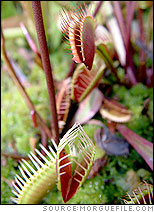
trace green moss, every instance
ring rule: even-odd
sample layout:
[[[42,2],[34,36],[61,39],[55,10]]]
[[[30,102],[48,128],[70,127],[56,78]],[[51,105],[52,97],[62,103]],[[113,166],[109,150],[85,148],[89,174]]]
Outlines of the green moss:
[[[70,51],[66,50],[69,46],[66,44],[64,43],[60,45],[58,51],[53,52],[52,57],[51,55],[51,60],[54,76],[55,79],[59,81],[63,80],[66,77],[69,70],[69,68],[72,62],[72,56],[68,54],[69,52]]]
[[[148,88],[142,84],[140,83],[136,84],[138,85],[132,87],[131,89],[127,89],[123,86],[120,86],[116,85],[113,87],[114,93],[115,94],[119,97],[121,103],[125,106],[131,111],[132,111],[132,116],[131,121],[127,124],[130,129],[141,136],[150,141],[153,141],[153,132],[152,121],[148,116],[144,115],[142,115],[143,106],[144,102],[147,98],[151,98],[150,99],[149,111],[152,117],[153,112],[153,107],[152,109],[153,103],[153,92],[152,88]]]
[[[3,122],[2,129],[2,150],[7,152],[7,146],[11,141],[15,141],[17,149],[19,153],[26,154],[30,151],[30,138],[35,136],[39,131],[39,129],[34,129],[29,109],[27,107],[23,98],[16,87],[10,79],[7,73],[2,72],[1,76],[4,83],[2,83],[2,98],[3,100],[2,105],[2,109],[1,113]],[[48,95],[46,85],[45,77],[43,72],[36,64],[33,71],[29,75],[29,80],[30,84],[33,80],[33,84],[28,88],[26,90],[40,115],[49,123],[51,118],[48,103]]]
[[[14,16],[21,13],[21,11],[18,6],[18,8],[16,8],[14,2],[12,1],[3,1],[2,4],[2,8],[1,13],[2,11],[1,18],[3,19],[8,18],[12,16]]]
[[[107,196],[103,195],[103,188],[102,184],[105,182],[103,182],[103,178],[100,176],[96,176],[96,177],[90,180],[86,180],[82,187],[79,190],[73,197],[72,199],[67,202],[67,204],[96,204],[105,203],[106,201],[106,197]],[[41,203],[41,204],[45,204],[49,203],[56,204],[62,204],[64,203],[62,199],[61,192],[57,190],[56,186],[55,189],[48,194],[46,198],[45,197]]]
[[[100,128],[101,127],[99,127],[95,125],[91,125],[85,124],[83,127],[84,130],[90,139],[95,143],[94,138],[94,134],[96,130]],[[94,160],[95,160],[101,157],[105,154],[104,150],[100,149],[96,144],[95,149],[95,155]]]
[[[2,129],[2,138],[1,136],[2,142],[2,150],[4,151],[8,151],[8,147],[10,142],[14,141],[16,142],[16,146],[19,153],[26,153],[30,150],[29,145],[29,138],[33,136],[34,136],[34,131],[33,133],[31,129],[32,127],[32,122],[30,116],[30,114],[25,104],[23,99],[12,82],[12,81],[8,80],[4,74],[2,74],[2,80],[5,81],[5,84],[2,84],[2,98],[3,100],[2,105],[2,109],[1,113],[3,122]],[[6,85],[8,91],[3,92],[5,88]]]
[[[106,197],[103,193],[103,189],[102,185],[104,184],[103,178],[101,176],[97,176],[90,180],[86,180],[86,181],[75,196],[69,201],[68,200],[68,204],[98,204],[102,203],[102,204],[106,202]]]
[[[4,204],[10,204],[11,202],[10,198],[13,196],[13,195],[11,191],[11,185],[12,187],[11,183],[13,179],[14,181],[14,177],[17,172],[20,172],[17,169],[17,164],[18,166],[17,162],[10,158],[6,160],[3,156],[1,159],[2,163],[1,168],[1,203]]]
[[[99,127],[95,125],[93,125],[85,124],[83,127],[84,130],[90,139],[94,142],[94,133],[96,130],[100,128],[101,127]]]

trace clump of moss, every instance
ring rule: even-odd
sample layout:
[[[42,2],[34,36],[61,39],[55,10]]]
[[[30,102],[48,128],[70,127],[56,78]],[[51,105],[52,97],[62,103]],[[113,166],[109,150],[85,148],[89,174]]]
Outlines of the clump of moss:
[[[6,158],[2,157],[1,160],[2,165],[1,168],[1,203],[3,204],[7,204],[9,203],[10,205],[11,201],[10,198],[12,197],[11,186],[12,178],[13,180],[14,176],[20,171],[17,168],[18,165],[17,162],[10,158],[9,157],[6,161]]]
[[[153,113],[153,107],[152,109],[153,101],[153,90],[152,88],[148,88],[142,84],[140,83],[139,83],[135,86],[134,86],[130,89],[128,89],[123,86],[115,85],[113,88],[113,95],[115,95],[119,97],[120,101],[124,106],[128,107],[128,109],[132,111],[133,114],[131,120],[128,124],[128,127],[136,133],[141,136],[150,141],[153,141],[153,122],[151,118],[147,115],[144,115],[142,114],[143,106],[144,103],[147,98],[150,98],[149,111],[151,113],[151,117]]]
[[[2,129],[2,151],[8,151],[7,147],[8,147],[10,142],[14,141],[18,152],[22,154],[27,154],[30,150],[30,138],[35,136],[39,133],[39,129],[33,127],[32,119],[31,118],[29,109],[27,107],[25,102],[23,98],[12,81],[8,77],[7,72],[2,72],[2,78],[4,82],[1,87],[2,89],[2,98],[3,100],[2,105],[2,109],[1,113],[3,122]],[[44,120],[46,120],[49,124],[50,120],[50,113],[48,105],[48,95],[46,87],[45,78],[44,74],[42,70],[40,70],[38,66],[34,66],[34,70],[29,74],[29,82],[34,81],[26,90],[37,110],[40,114]]]
[[[28,110],[25,104],[23,99],[17,90],[17,89],[13,83],[4,76],[2,76],[3,80],[7,80],[4,82],[6,82],[5,87],[6,85],[8,89],[4,91],[4,84],[2,84],[2,97],[3,101],[2,104],[2,109],[1,113],[3,122],[2,129],[2,135],[1,140],[2,138],[2,150],[4,151],[8,151],[9,144],[13,141],[15,142],[17,150],[21,153],[25,154],[26,153],[30,150],[29,145],[29,138],[34,135],[34,134],[31,129],[32,127],[32,123],[30,119],[30,115]]]

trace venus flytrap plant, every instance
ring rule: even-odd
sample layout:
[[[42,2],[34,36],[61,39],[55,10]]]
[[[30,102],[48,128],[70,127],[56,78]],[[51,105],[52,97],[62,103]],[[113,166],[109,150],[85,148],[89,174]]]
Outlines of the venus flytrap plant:
[[[13,183],[13,185],[14,189],[12,191],[16,198],[12,197],[12,201],[18,204],[37,204],[47,193],[49,191],[56,185],[56,154],[53,149],[49,146],[49,151],[40,144],[41,149],[45,152],[47,157],[43,156],[39,150],[35,149],[35,151],[37,155],[31,152],[28,156],[30,159],[35,168],[32,167],[27,161],[23,160],[20,163],[19,169],[21,173],[22,176],[16,175],[15,179],[15,183]],[[54,146],[56,147],[56,143]]]
[[[72,51],[73,59],[76,63],[84,63],[87,69],[91,70],[95,53],[95,32],[96,24],[94,19],[87,9],[86,4],[84,9],[79,5],[78,7],[69,12],[68,10],[64,10],[60,13],[61,19],[61,25],[60,27],[63,34],[65,38],[69,41],[70,49]]]
[[[61,133],[65,125],[68,115],[71,104],[71,79],[70,77],[68,78],[67,79],[63,81],[61,88],[58,93],[56,97],[57,113],[58,117],[59,133]]]
[[[71,129],[67,132],[61,140],[58,146],[57,153],[57,169],[58,187],[61,191],[64,202],[66,202],[72,198],[84,182],[88,176],[89,173],[94,159],[95,151],[95,147],[93,143],[86,134],[82,128],[80,124],[75,123]]]
[[[77,102],[81,102],[92,90],[93,88],[97,86],[99,81],[103,74],[105,70],[105,65],[103,61],[96,55],[96,56],[92,70],[89,72],[85,67],[83,64],[79,65],[78,66],[76,69],[72,78],[72,79],[71,98]]]
[[[114,53],[113,43],[110,35],[104,27],[101,31],[96,27],[96,23],[93,17],[85,6],[85,8],[78,6],[77,8],[70,11],[64,9],[60,14],[61,19],[60,24],[60,28],[64,36],[69,42],[71,53],[69,53],[73,55],[72,61],[73,60],[77,63],[81,63],[83,64],[76,69],[72,79],[72,92],[71,90],[72,99],[77,102],[81,102],[97,84],[107,66],[113,73],[119,82],[121,82],[117,74],[117,70],[113,66],[112,56]],[[101,57],[100,58],[98,62],[97,57]],[[100,66],[100,60],[102,64]]]
[[[49,56],[45,35],[40,2],[33,1],[32,4],[36,29],[38,37],[43,68],[45,72],[49,96],[50,106],[53,122],[53,135],[56,143],[52,142],[57,152],[56,152],[49,146],[49,151],[41,145],[41,149],[46,155],[46,156],[36,149],[35,148],[36,155],[30,152],[29,157],[33,165],[31,165],[23,159],[19,168],[22,176],[17,175],[13,184],[14,189],[12,191],[16,197],[12,198],[12,201],[18,204],[37,204],[47,193],[50,190],[56,185],[56,179],[58,179],[58,187],[61,191],[64,202],[66,202],[73,197],[87,177],[93,162],[95,150],[95,146],[83,130],[80,124],[75,124],[64,136],[61,140],[59,146],[59,135],[57,131],[57,126],[58,124],[56,114],[56,109],[54,91],[52,74],[52,70],[50,65]],[[81,35],[80,44],[80,56],[82,57],[82,61],[90,71],[92,67],[95,50],[94,41],[93,30],[95,22],[88,12],[89,11],[81,11],[81,7],[78,7],[79,11],[74,14],[71,19],[72,23],[70,24],[77,23],[74,26],[75,33],[79,31]],[[92,35],[91,40],[86,41],[89,33]],[[76,39],[77,34],[75,34],[75,44],[78,50],[76,43],[80,41]],[[81,20],[83,26],[78,30]],[[36,115],[32,114],[33,122]],[[62,154],[67,154],[64,159]],[[71,31],[69,36],[73,36]],[[88,41],[92,42],[90,46]],[[92,57],[87,56],[89,53]],[[78,21],[75,20],[78,16]],[[62,105],[63,101],[61,101]]]
[[[130,121],[132,114],[132,112],[130,111],[125,107],[118,102],[117,102],[114,100],[108,98],[104,98],[104,100],[102,106],[100,110],[100,113],[104,119],[106,119],[116,123],[125,123],[129,121]]]
[[[52,143],[55,149],[55,150],[50,146],[48,146],[49,150],[47,150],[43,145],[39,145],[46,155],[44,156],[39,150],[35,149],[36,155],[31,152],[28,156],[33,164],[31,166],[26,160],[22,160],[20,163],[19,169],[22,176],[16,175],[15,180],[13,184],[14,189],[12,191],[16,197],[12,197],[12,201],[18,204],[35,204],[39,203],[42,198],[56,185],[56,182],[58,182],[58,189],[61,191],[64,202],[66,202],[72,198],[82,185],[86,179],[91,169],[92,164],[94,159],[95,151],[95,147],[93,143],[86,134],[80,124],[75,123],[71,129],[64,135],[57,148],[57,146],[53,139]]]
[[[96,27],[96,23],[94,18],[93,17],[89,12],[85,5],[85,9],[80,6],[77,6],[79,7],[75,9],[70,12],[65,10],[60,14],[61,18],[61,23],[60,27],[62,32],[64,36],[69,42],[70,47],[71,53],[69,53],[73,55],[73,60],[77,63],[84,63],[85,67],[87,71],[92,69],[95,52],[101,56],[104,61],[106,65],[113,73],[118,81],[118,82],[122,83],[121,82],[117,74],[117,70],[114,67],[111,55],[113,54],[113,45],[112,47],[108,46],[108,43],[112,44],[110,38],[109,40],[105,42],[101,37],[102,41],[99,45],[98,45],[97,41],[100,33],[98,31]],[[110,34],[105,31],[103,34]]]
[[[152,204],[153,200],[153,185],[149,184],[148,183],[144,181],[144,182],[139,185],[138,188],[137,188],[130,193],[132,194],[128,193],[127,194],[127,195],[122,198],[124,199],[122,199],[125,204]]]

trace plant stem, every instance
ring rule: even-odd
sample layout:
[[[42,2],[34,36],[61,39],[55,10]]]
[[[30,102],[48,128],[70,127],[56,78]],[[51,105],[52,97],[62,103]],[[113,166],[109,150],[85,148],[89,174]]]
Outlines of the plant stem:
[[[128,72],[127,69],[130,70],[132,70],[131,73],[132,78],[129,78],[130,81],[133,86],[135,81],[135,83],[136,84],[137,83],[135,74],[135,70],[133,62],[132,53],[132,49],[130,40],[131,30],[131,24],[133,19],[135,7],[135,2],[126,2],[126,10],[127,16],[126,14],[126,19],[125,21],[122,12],[121,6],[119,1],[113,1],[113,7],[115,16],[119,25],[119,26],[123,40],[126,51],[126,63],[125,68],[126,74]],[[133,78],[133,82],[132,80]]]
[[[101,2],[98,2],[96,9],[94,12],[93,17],[96,17],[97,14],[103,2],[104,1],[99,1]]]
[[[30,160],[28,157],[16,154],[12,153],[1,153],[3,157],[9,158],[13,158],[13,159],[18,161],[23,159],[28,160]]]
[[[20,26],[23,32],[28,43],[30,47],[34,53],[35,54],[41,59],[41,56],[34,41],[31,36],[24,24],[23,22],[20,22]]]
[[[34,53],[35,54],[34,61],[40,66],[43,71],[44,71],[43,68],[41,58],[41,56],[35,43],[30,34],[25,26],[23,22],[20,22],[20,26],[22,30],[29,45],[31,49]]]
[[[112,72],[116,78],[119,83],[122,84],[122,83],[117,73],[117,72],[116,68],[114,68],[112,59],[108,53],[107,54],[106,47],[102,44],[96,47],[98,48],[96,50],[98,54],[102,57],[106,65]]]
[[[2,29],[1,27],[1,47],[3,58],[8,67],[8,72],[15,84],[19,90],[22,96],[23,96],[28,108],[31,110],[29,111],[35,111],[37,119],[38,124],[40,128],[44,128],[43,129],[51,140],[52,135],[51,132],[44,121],[38,113],[35,108],[24,87],[21,83],[15,72],[10,60],[7,54],[5,47],[5,41]]]
[[[131,41],[130,43],[131,39],[131,26],[133,19],[135,10],[136,2],[134,1],[130,2],[132,1],[127,1],[126,4],[126,33],[127,31],[126,38],[126,65],[127,67],[130,66],[132,70],[132,74],[134,75],[133,77],[136,81],[137,70],[135,68],[133,61],[133,55],[132,50],[133,52]],[[137,84],[137,81],[136,82]]]
[[[59,137],[59,133],[57,115],[56,104],[55,97],[55,93],[53,80],[52,73],[52,69],[50,64],[49,55],[47,44],[44,27],[42,15],[41,5],[40,1],[32,1],[32,6],[35,24],[40,48],[41,57],[44,70],[46,78],[47,87],[48,89],[50,108],[52,116],[51,123],[53,138],[58,145]]]
[[[126,43],[127,49],[129,44],[130,44],[131,32],[131,26],[133,19],[135,10],[136,2],[137,1],[134,1],[130,2],[132,1],[127,1],[126,4],[126,33],[127,31],[126,38]]]
[[[144,43],[145,41],[145,35],[144,28],[143,19],[143,15],[144,13],[142,9],[139,9],[138,12],[137,16],[139,24],[140,36],[140,41]],[[142,48],[141,50],[140,48],[140,54],[139,52],[140,57],[140,61],[145,61],[145,53]]]
[[[121,9],[120,2],[116,1],[113,1],[113,7],[115,16],[119,25],[119,26],[121,33],[124,43],[126,49],[127,43],[127,37],[126,39],[127,33],[125,23],[122,13]]]

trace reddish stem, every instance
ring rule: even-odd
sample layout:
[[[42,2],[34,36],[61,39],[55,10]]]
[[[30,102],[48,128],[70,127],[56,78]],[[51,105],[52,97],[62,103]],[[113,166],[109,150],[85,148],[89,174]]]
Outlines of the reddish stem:
[[[20,22],[20,26],[22,30],[29,45],[33,52],[34,52],[35,56],[34,60],[41,68],[43,70],[42,62],[41,60],[41,56],[35,43],[30,34],[25,26],[23,22]]]
[[[44,27],[42,15],[41,5],[40,1],[32,1],[32,6],[35,24],[38,38],[40,49],[41,56],[44,72],[45,70],[46,81],[48,90],[49,98],[49,103],[50,109],[52,116],[51,123],[53,135],[53,138],[58,145],[59,139],[59,131],[58,127],[57,114],[55,96],[54,84],[53,82],[52,69],[50,64],[49,55],[47,44]]]
[[[39,52],[38,51],[37,47],[30,34],[25,26],[23,22],[20,22],[20,26],[22,30],[29,45],[33,52],[41,59],[41,56]]]
[[[121,7],[120,2],[116,1],[113,1],[114,11],[116,18],[118,22],[119,26],[121,32],[125,47],[126,51],[126,64],[125,68],[127,75],[128,67],[130,71],[131,70],[131,78],[129,78],[130,81],[132,85],[136,84],[137,83],[136,79],[135,74],[134,75],[135,70],[133,62],[133,56],[132,58],[133,53],[132,52],[132,48],[130,40],[131,32],[131,24],[133,19],[136,2],[126,2],[126,23],[123,17]]]
[[[132,1],[127,1],[126,4],[126,33],[127,31],[126,38],[127,38],[126,41],[126,46],[127,48],[130,42],[131,32],[131,25],[134,15],[136,3],[135,1],[130,2]]]
[[[144,30],[143,23],[143,10],[141,9],[139,9],[138,14],[139,27],[140,33],[140,42],[141,40],[144,44],[145,38]],[[140,61],[145,61],[145,54],[143,50],[141,48],[140,50]]]
[[[127,32],[126,29],[125,24],[122,13],[121,9],[120,2],[116,1],[113,1],[114,11],[115,17],[116,15],[117,22],[118,22],[122,37],[124,42],[125,47],[126,49],[126,42],[127,44],[126,37]]]
[[[3,58],[8,67],[8,72],[15,84],[19,90],[19,91],[23,97],[27,105],[27,106],[30,110],[31,111],[35,111],[38,125],[39,125],[40,129],[42,128],[45,131],[49,138],[51,138],[51,133],[45,122],[41,117],[36,110],[34,105],[33,104],[24,87],[21,83],[18,77],[15,72],[14,68],[11,63],[6,51],[5,46],[5,41],[2,29],[1,27],[1,47]]]
[[[99,1],[95,11],[94,12],[93,17],[97,17],[96,16],[103,2],[101,0],[100,3]]]
[[[134,15],[135,10],[136,2],[127,1],[126,4],[126,33],[127,31],[126,38],[126,61],[127,71],[129,66],[132,71],[132,73],[131,74],[134,79],[133,82],[130,77],[130,80],[132,85],[134,85],[134,80],[136,81],[136,85],[137,83],[136,76],[134,75],[137,75],[137,70],[135,68],[133,61],[133,54],[132,50],[133,51],[131,43],[131,26]]]
[[[3,156],[7,158],[13,158],[13,159],[18,161],[23,159],[28,160],[30,160],[28,157],[16,154],[12,153],[2,153],[2,157]]]

